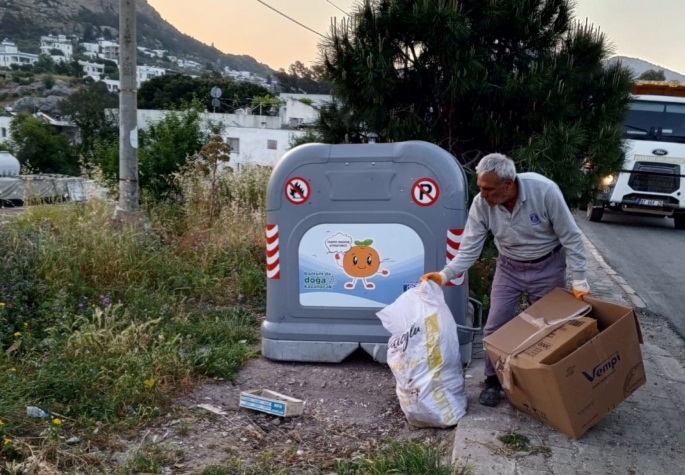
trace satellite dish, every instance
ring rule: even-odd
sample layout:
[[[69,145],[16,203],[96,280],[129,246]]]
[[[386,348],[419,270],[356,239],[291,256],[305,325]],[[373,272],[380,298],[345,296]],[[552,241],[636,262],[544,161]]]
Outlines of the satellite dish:
[[[215,108],[217,108],[221,106],[221,103],[219,99],[215,98],[212,101],[212,106]]]
[[[211,91],[211,96],[216,99],[220,98],[222,95],[222,90],[218,87],[213,87]]]

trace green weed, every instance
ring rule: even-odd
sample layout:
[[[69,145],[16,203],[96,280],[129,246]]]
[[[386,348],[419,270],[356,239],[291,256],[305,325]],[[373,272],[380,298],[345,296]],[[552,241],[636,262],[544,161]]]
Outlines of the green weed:
[[[164,467],[170,467],[181,462],[184,457],[183,451],[173,450],[168,447],[153,443],[150,443],[143,446],[135,453],[133,457],[119,472],[123,475],[130,475],[143,473],[152,474],[158,474],[163,473]]]
[[[189,183],[200,186],[203,177],[193,169],[177,177],[185,199],[146,206],[149,227],[112,226],[113,205],[100,201],[78,204],[41,205],[30,207],[21,215],[0,225],[0,410],[0,463],[21,461],[55,443],[60,431],[86,436],[95,426],[102,427],[102,436],[123,429],[134,429],[167,409],[172,396],[188,391],[208,376],[232,380],[246,360],[254,356],[260,321],[255,313],[265,302],[264,199],[268,171],[257,171],[223,177],[221,183],[227,180],[246,194],[219,194],[215,220],[210,224],[206,217],[208,194],[194,194]],[[47,420],[27,417],[26,406],[37,406],[52,415]],[[152,461],[146,471],[157,471],[152,451],[143,456]],[[62,468],[57,456],[45,460]],[[63,424],[56,426],[53,421],[57,414]]]
[[[459,465],[453,466],[445,462],[441,448],[428,446],[417,442],[405,443],[389,441],[381,451],[347,462],[339,462],[334,467],[317,469],[313,466],[307,473],[322,475],[334,474],[339,475],[467,475],[471,473],[471,467]],[[291,473],[290,469],[276,466],[267,453],[259,466],[246,466],[236,459],[225,466],[213,466],[205,468],[201,475],[283,475]]]
[[[529,438],[524,435],[512,432],[499,437],[498,440],[504,444],[503,450],[508,456],[517,457],[539,454],[546,456],[550,456],[551,452],[550,448],[544,445],[538,446],[531,445]]]

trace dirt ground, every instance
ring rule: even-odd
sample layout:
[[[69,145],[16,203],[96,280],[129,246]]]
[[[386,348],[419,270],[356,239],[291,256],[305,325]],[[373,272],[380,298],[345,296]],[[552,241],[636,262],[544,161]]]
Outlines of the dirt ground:
[[[295,473],[304,473],[330,467],[338,460],[345,460],[374,451],[384,439],[413,440],[444,447],[448,456],[454,430],[418,429],[407,424],[396,397],[394,377],[387,366],[374,362],[366,353],[359,351],[340,364],[307,364],[274,362],[261,357],[248,362],[234,382],[218,381],[204,385],[190,396],[179,400],[177,414],[168,416],[144,434],[147,442],[155,441],[169,452],[184,453],[165,469],[164,473],[199,473],[203,467],[225,464],[239,459],[245,465],[259,466],[268,455],[274,467],[289,468]],[[281,418],[238,407],[240,391],[254,389],[270,389],[305,401],[304,415],[294,418]],[[118,453],[113,460],[123,463],[143,441],[139,440],[129,444],[129,453]],[[210,405],[226,413],[220,416],[197,406],[201,404]]]
[[[330,467],[338,460],[345,460],[371,452],[385,439],[390,438],[401,441],[414,440],[444,448],[447,455],[453,439],[453,430],[417,429],[407,423],[395,395],[395,380],[389,368],[372,360],[366,353],[359,351],[340,364],[310,364],[274,362],[261,357],[249,361],[234,382],[217,381],[206,384],[190,395],[179,399],[175,411],[141,434],[137,440],[126,443],[128,450],[114,455],[112,462],[123,464],[145,442],[155,442],[170,454],[175,453],[164,468],[164,473],[196,474],[209,465],[223,465],[239,459],[246,466],[259,466],[269,456],[273,467],[289,468],[295,473],[305,474]],[[270,389],[305,401],[304,416],[295,418],[280,418],[238,407],[240,391],[254,389]],[[639,311],[639,317],[645,341],[656,344],[671,353],[681,364],[685,364],[685,345],[664,318],[647,311]],[[206,404],[225,412],[220,416],[197,406]],[[473,358],[483,358],[482,351],[476,350]],[[478,384],[471,379],[468,384]]]

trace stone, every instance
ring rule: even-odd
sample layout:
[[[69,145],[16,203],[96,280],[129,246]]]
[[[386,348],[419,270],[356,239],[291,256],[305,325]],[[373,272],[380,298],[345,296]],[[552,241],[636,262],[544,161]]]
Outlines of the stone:
[[[75,90],[69,87],[65,82],[61,80],[57,80],[52,88],[48,92],[48,96],[53,96],[58,97],[65,98],[71,95]]]

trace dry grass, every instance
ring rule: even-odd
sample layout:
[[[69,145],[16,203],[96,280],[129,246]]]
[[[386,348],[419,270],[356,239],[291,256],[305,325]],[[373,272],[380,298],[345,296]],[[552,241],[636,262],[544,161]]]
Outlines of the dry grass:
[[[268,173],[261,170],[223,176],[219,182],[218,218],[209,226],[206,177],[195,167],[190,167],[177,176],[184,200],[146,205],[149,229],[132,226],[112,227],[113,204],[101,201],[33,207],[0,227],[0,388],[0,473],[50,473],[51,469],[84,473],[79,467],[96,468],[88,450],[111,444],[107,434],[126,433],[155,418],[178,395],[208,377],[234,378],[242,364],[253,355],[259,326],[257,312],[265,301],[264,202]],[[28,419],[25,406],[35,405],[52,414],[48,419]],[[85,442],[65,446],[65,440],[75,435]]]

